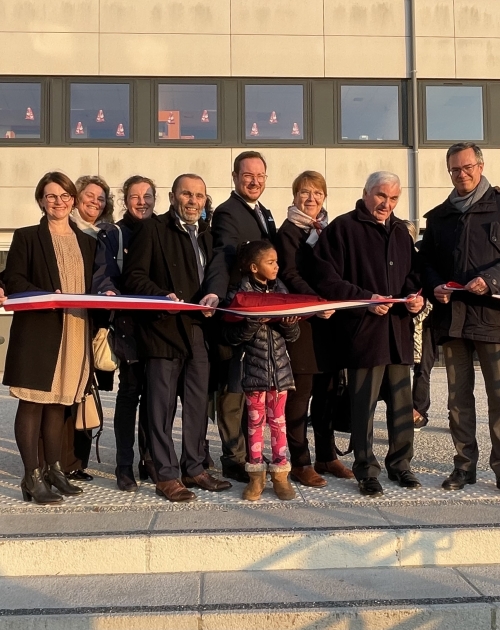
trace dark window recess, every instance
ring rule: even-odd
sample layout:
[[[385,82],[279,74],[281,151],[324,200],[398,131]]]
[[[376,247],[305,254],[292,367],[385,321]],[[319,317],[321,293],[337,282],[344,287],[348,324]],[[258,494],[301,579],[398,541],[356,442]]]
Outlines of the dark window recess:
[[[395,85],[341,85],[341,141],[396,141],[400,139],[399,100],[399,88]]]
[[[158,89],[158,140],[184,140],[189,141],[218,139],[217,114],[217,85],[203,84],[159,84]]]
[[[19,139],[40,139],[41,135],[41,83],[0,83],[0,139],[12,140]]]
[[[70,139],[125,140],[130,139],[130,89],[129,84],[79,83],[73,83],[70,87]]]
[[[444,140],[448,141],[459,140],[484,140],[483,105],[483,88],[479,86],[447,86],[427,85],[425,89],[426,113],[426,140]]]
[[[291,141],[304,139],[304,89],[302,85],[270,85],[266,84],[256,85],[245,85],[245,140],[286,140]]]

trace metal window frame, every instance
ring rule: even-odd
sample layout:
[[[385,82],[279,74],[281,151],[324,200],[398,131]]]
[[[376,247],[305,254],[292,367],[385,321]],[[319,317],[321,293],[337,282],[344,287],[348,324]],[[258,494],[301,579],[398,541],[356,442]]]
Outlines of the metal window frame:
[[[471,140],[479,146],[495,146],[490,144],[489,138],[490,134],[489,109],[488,92],[488,81],[484,80],[462,80],[458,79],[434,80],[427,79],[418,81],[419,99],[420,143],[422,147],[432,148],[433,147],[439,148],[448,147],[452,144],[461,141],[456,139],[442,140],[433,140],[427,139],[427,114],[426,91],[427,86],[446,87],[482,87],[482,93],[483,134],[484,140]]]
[[[48,145],[49,137],[49,114],[50,106],[49,83],[47,77],[27,76],[9,76],[3,75],[0,79],[0,84],[5,83],[34,83],[39,84],[41,88],[40,101],[40,139],[30,138],[22,139],[0,138],[0,147],[31,146],[44,146]]]
[[[189,147],[200,148],[214,146],[218,147],[223,145],[224,132],[222,118],[221,106],[224,101],[223,97],[224,89],[223,87],[224,79],[207,77],[200,78],[196,77],[184,78],[186,77],[167,77],[161,78],[157,77],[152,79],[154,94],[152,101],[151,115],[152,141],[153,146],[170,147]],[[217,138],[204,140],[203,139],[193,140],[182,139],[162,140],[158,139],[158,129],[157,125],[159,90],[159,85],[170,85],[215,85],[217,90],[216,96],[217,108]]]
[[[310,123],[311,101],[311,82],[307,79],[292,79],[258,78],[253,77],[249,78],[240,78],[238,83],[239,93],[239,116],[238,135],[239,141],[238,146],[247,147],[258,146],[264,148],[276,148],[285,146],[308,147],[312,147],[312,126]],[[246,138],[245,127],[246,114],[245,93],[245,87],[248,85],[268,85],[273,86],[288,85],[292,86],[297,85],[302,86],[303,90],[303,138],[296,140],[287,139],[277,140],[273,140],[258,138],[254,140]]]
[[[335,142],[335,146],[340,147],[366,147],[370,148],[379,147],[396,147],[400,148],[409,146],[409,117],[410,111],[408,105],[408,88],[406,79],[335,79],[334,104]],[[341,92],[343,86],[355,86],[368,87],[373,86],[377,87],[390,86],[398,88],[398,119],[399,140],[383,140],[377,141],[370,140],[342,139],[342,103]]]
[[[136,123],[134,113],[135,90],[136,81],[134,78],[118,77],[100,77],[64,77],[64,84],[63,100],[64,110],[64,128],[63,141],[65,146],[114,147],[120,146],[131,147],[138,147],[135,142],[136,130]],[[105,85],[114,84],[124,84],[129,86],[129,123],[130,129],[128,138],[122,140],[118,138],[111,138],[98,140],[94,138],[72,138],[70,128],[71,106],[71,84],[101,84]]]

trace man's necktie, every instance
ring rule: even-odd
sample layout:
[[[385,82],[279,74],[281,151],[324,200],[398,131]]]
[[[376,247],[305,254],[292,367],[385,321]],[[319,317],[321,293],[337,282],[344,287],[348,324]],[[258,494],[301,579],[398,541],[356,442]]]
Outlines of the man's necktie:
[[[199,281],[200,285],[202,284],[204,276],[204,271],[203,266],[201,262],[200,251],[196,235],[196,229],[197,229],[195,225],[185,224],[185,228],[186,228],[190,237],[193,248],[194,249],[197,266]]]
[[[257,215],[258,220],[261,226],[266,234],[268,233],[268,228],[263,214],[261,209],[260,208],[258,202],[255,207],[255,211]]]

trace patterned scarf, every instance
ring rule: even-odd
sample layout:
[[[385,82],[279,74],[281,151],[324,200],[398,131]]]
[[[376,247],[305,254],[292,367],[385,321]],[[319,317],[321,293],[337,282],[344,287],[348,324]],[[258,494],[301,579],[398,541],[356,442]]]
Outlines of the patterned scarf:
[[[287,217],[289,221],[298,227],[308,232],[309,236],[306,241],[312,248],[316,244],[322,231],[328,224],[328,217],[327,212],[323,207],[320,211],[315,219],[313,219],[293,205],[288,208],[288,213]]]

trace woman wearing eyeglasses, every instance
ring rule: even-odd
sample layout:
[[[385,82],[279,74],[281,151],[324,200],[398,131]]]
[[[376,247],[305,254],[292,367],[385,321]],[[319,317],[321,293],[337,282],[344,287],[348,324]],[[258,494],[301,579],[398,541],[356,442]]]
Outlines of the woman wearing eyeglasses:
[[[147,415],[145,389],[145,361],[139,360],[137,353],[135,335],[135,321],[133,315],[126,311],[117,311],[113,323],[115,330],[115,352],[120,361],[119,372],[119,386],[116,401],[114,420],[114,427],[116,442],[116,475],[118,488],[123,491],[134,492],[138,489],[133,470],[136,414],[139,405],[139,447],[140,459],[139,468],[140,478],[144,480],[150,477],[156,484],[156,475],[148,446]],[[121,190],[125,208],[124,217],[114,225],[101,225],[96,263],[98,270],[94,278],[93,292],[100,293],[111,291],[116,294],[121,293],[121,274],[130,239],[135,228],[140,222],[153,216],[156,200],[156,187],[152,179],[139,175],[134,175],[125,181]]]
[[[325,321],[332,315],[331,311],[300,322],[300,336],[297,342],[290,344],[288,350],[290,355],[296,390],[289,392],[285,412],[288,443],[292,468],[290,477],[306,486],[317,487],[325,486],[327,481],[317,473],[329,473],[337,477],[352,478],[353,474],[337,457],[331,422],[325,415],[328,392],[333,382],[332,350],[329,340],[331,322]],[[280,277],[292,294],[317,295],[314,289],[314,265],[313,250],[321,232],[328,225],[328,217],[323,205],[327,195],[326,181],[320,173],[313,171],[306,171],[297,176],[292,185],[293,205],[288,208],[288,215],[278,232],[276,246],[280,268]],[[307,437],[308,404],[312,394],[311,417],[315,438],[316,463],[312,467]]]
[[[24,500],[44,504],[59,503],[64,495],[80,494],[83,490],[67,481],[60,465],[65,408],[81,400],[91,381],[91,354],[89,320],[85,309],[53,309],[48,310],[17,312],[13,316],[3,382],[10,387],[10,394],[19,399],[15,422],[15,436],[25,470],[21,486]],[[35,191],[35,198],[43,214],[40,224],[16,230],[7,259],[4,280],[7,294],[37,291],[84,294],[90,292],[96,245],[96,241],[78,229],[69,218],[77,196],[75,184],[61,172],[48,172],[39,182]],[[45,467],[41,468],[38,453],[38,443],[40,435],[43,445]]]

